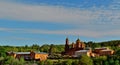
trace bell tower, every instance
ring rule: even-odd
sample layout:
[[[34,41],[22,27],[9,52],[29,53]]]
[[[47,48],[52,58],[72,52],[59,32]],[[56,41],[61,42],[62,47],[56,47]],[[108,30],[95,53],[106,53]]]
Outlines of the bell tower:
[[[76,47],[77,49],[81,47],[81,42],[79,38],[76,40]]]
[[[69,49],[69,40],[70,39],[66,38],[65,47],[65,51],[68,51]]]

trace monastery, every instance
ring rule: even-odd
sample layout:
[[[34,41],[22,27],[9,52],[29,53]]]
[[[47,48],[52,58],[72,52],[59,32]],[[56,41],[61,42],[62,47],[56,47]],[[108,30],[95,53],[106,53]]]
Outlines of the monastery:
[[[85,48],[85,44],[84,43],[79,40],[81,39],[77,39],[76,42],[77,43],[72,43],[72,45],[70,47],[69,40],[70,39],[66,38],[65,49],[64,53],[63,51],[62,54],[66,55],[70,55],[70,56],[75,54],[75,51],[82,50],[86,49]]]
[[[114,50],[112,50],[106,47],[96,48],[93,50],[89,47],[86,47],[86,46],[84,42],[80,41],[80,39],[77,39],[75,43],[69,44],[69,40],[70,39],[66,38],[65,43],[65,51],[61,53],[63,54],[61,55],[67,55],[75,57],[79,57],[79,56],[84,54],[90,57],[102,56],[109,55],[113,55],[114,54]]]

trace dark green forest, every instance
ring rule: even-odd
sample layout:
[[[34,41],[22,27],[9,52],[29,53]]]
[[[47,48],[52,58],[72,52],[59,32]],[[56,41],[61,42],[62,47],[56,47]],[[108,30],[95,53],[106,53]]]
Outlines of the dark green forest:
[[[64,43],[63,45],[59,45],[49,44],[51,45],[45,44],[41,46],[37,44],[34,44],[30,46],[27,45],[23,46],[0,46],[0,63],[2,63],[2,64],[6,62],[9,62],[10,59],[8,58],[11,58],[6,55],[6,52],[14,51],[12,52],[27,52],[34,51],[41,52],[45,52],[53,55],[52,58],[54,59],[58,59],[57,63],[61,62],[60,63],[62,64],[55,64],[58,65],[63,65],[64,62],[64,64],[65,65],[76,65],[76,61],[77,63],[77,65],[81,65],[82,62],[82,65],[91,65],[89,64],[94,65],[114,65],[112,64],[116,65],[120,65],[120,40],[111,40],[113,41],[98,42],[94,42],[90,41],[88,42],[84,42],[86,45],[86,47],[91,47],[94,51],[94,48],[99,47],[109,47],[111,49],[115,50],[115,51],[114,55],[110,56],[102,56],[93,58],[89,58],[90,61],[85,61],[88,57],[83,56],[82,60],[81,58],[79,59],[78,57],[78,60],[74,61],[74,58],[73,60],[69,60],[62,62],[64,61],[60,61],[59,59],[65,59],[60,55],[64,50]],[[41,63],[37,63],[40,65],[41,65],[42,62],[39,62]],[[47,61],[52,63],[54,61]],[[65,64],[65,62],[67,63],[71,63],[69,64]],[[24,59],[19,60],[22,62],[23,62],[22,60]],[[85,62],[82,61],[84,60]],[[86,63],[88,64],[83,64]],[[13,59],[12,57],[11,59]],[[16,61],[18,61],[17,59]],[[92,63],[89,63],[90,62]]]

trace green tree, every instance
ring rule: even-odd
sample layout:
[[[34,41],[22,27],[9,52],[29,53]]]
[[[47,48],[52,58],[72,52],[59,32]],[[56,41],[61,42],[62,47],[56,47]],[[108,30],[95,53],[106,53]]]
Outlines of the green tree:
[[[65,60],[65,65],[72,65],[72,60],[67,60],[66,62]]]
[[[13,65],[24,65],[25,62],[23,58],[18,59],[20,60],[13,58],[15,57],[9,56],[5,59],[7,60],[6,63],[6,64]]]
[[[40,51],[43,52],[49,52],[49,45],[45,44],[46,45],[42,45],[40,48]]]
[[[120,56],[120,50],[119,48],[116,52],[116,55]]]
[[[0,47],[0,57],[5,57],[6,56],[6,52],[4,47]]]
[[[114,65],[114,60],[112,59],[109,60],[109,65]]]
[[[41,61],[37,64],[40,65],[44,65],[45,64],[44,61]]]
[[[47,60],[46,62],[45,60],[45,65],[53,65],[53,61],[49,60]]]
[[[59,59],[56,65],[63,65],[61,60]]]
[[[106,61],[107,60],[107,56],[101,56],[93,58],[94,64],[97,65],[103,65],[103,61]]]
[[[14,59],[13,64],[14,65],[20,65],[20,63],[18,59]]]
[[[120,65],[119,60],[115,60],[115,64],[113,65]]]
[[[80,65],[93,65],[93,62],[91,58],[86,55],[83,55],[81,56],[79,61]]]
[[[110,62],[106,61],[105,60],[104,65],[109,65],[109,63]]]
[[[78,65],[78,61],[74,61],[73,60],[72,65]]]
[[[25,63],[25,62],[24,58],[21,57],[19,61],[20,63],[20,65],[24,65]]]
[[[32,50],[33,49],[39,50],[39,45],[35,44],[33,44],[32,46]]]
[[[13,65],[13,64],[15,60],[15,58],[11,56],[9,56],[5,59],[7,60],[6,63],[7,64]]]
[[[0,57],[0,65],[4,64],[5,58],[4,57]]]
[[[53,44],[51,44],[50,47],[49,51],[49,55],[53,55],[54,52],[55,54],[55,48]]]

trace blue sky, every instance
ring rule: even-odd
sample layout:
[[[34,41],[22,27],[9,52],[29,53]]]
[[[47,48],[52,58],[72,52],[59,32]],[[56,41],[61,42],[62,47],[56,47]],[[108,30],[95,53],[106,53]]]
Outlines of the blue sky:
[[[98,42],[112,40],[119,40],[120,38],[120,1],[118,0],[73,0],[0,0],[0,45],[13,45],[18,46],[25,45],[40,44],[38,45],[49,44],[64,44],[65,42],[65,38],[69,36],[70,42],[75,42],[77,38],[79,38],[83,41],[87,41],[85,42],[91,41]]]

